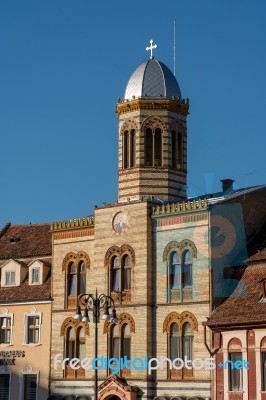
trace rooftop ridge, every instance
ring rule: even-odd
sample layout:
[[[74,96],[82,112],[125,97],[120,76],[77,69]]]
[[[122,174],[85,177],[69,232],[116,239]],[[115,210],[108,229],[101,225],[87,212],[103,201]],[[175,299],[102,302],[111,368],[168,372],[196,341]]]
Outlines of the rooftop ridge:
[[[191,201],[185,201],[174,203],[169,203],[166,205],[164,204],[153,207],[153,210],[152,215],[156,215],[154,216],[173,213],[177,213],[190,212],[201,210],[206,210],[208,206],[208,203],[207,198],[203,198],[205,199],[199,199],[197,200],[195,199]]]
[[[82,218],[72,219],[61,221],[52,222],[50,228],[51,231],[66,230],[80,228],[91,226],[92,228],[94,225],[94,217],[92,216],[88,216]]]

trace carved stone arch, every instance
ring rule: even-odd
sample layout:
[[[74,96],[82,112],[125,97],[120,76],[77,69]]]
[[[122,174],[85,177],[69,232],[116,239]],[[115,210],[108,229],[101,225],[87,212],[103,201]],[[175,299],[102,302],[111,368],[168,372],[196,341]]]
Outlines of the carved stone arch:
[[[62,267],[62,271],[67,271],[69,263],[72,262],[74,262],[77,268],[77,263],[82,260],[84,260],[86,268],[89,269],[90,267],[90,259],[86,252],[82,251],[80,251],[77,253],[71,252],[66,255],[63,260]]]
[[[85,262],[85,266],[88,270],[90,267],[90,259],[87,253],[83,251],[79,251],[76,256],[76,259],[79,263],[79,261],[83,261]]]
[[[180,248],[180,243],[177,241],[172,241],[168,243],[164,250],[163,255],[163,260],[164,262],[168,260],[172,251],[175,250],[179,252]]]
[[[60,336],[66,336],[67,330],[69,328],[74,328],[76,334],[78,328],[80,327],[84,328],[84,331],[87,336],[89,336],[89,325],[84,323],[77,320],[72,317],[69,317],[65,319],[61,327]]]
[[[197,258],[197,249],[195,245],[192,241],[188,239],[185,239],[180,242],[180,249],[182,252],[187,249],[187,250],[191,251],[192,255],[193,258]]]
[[[148,117],[142,122],[141,127],[141,132],[144,133],[146,129],[147,128],[151,128],[154,132],[156,128],[160,128],[162,130],[162,134],[163,133],[167,132],[167,127],[165,123],[159,118],[153,115]]]
[[[124,121],[120,129],[120,134],[122,134],[126,131],[129,131],[129,133],[132,129],[136,131],[138,130],[138,126],[135,120],[131,119],[126,119],[128,120]]]
[[[75,262],[75,260],[76,254],[73,252],[68,253],[65,257],[64,257],[62,265],[62,271],[67,271],[68,266],[71,261],[74,262]]]
[[[122,313],[118,318],[118,325],[120,330],[121,330],[123,325],[126,324],[128,324],[130,327],[130,331],[131,333],[135,333],[135,324],[134,320],[130,314],[126,313]]]
[[[178,325],[180,332],[181,330],[181,315],[176,312],[171,312],[165,319],[163,325],[163,333],[170,333],[170,328],[173,323],[175,323]]]
[[[194,314],[188,311],[183,311],[180,316],[181,320],[181,324],[183,325],[187,322],[191,324],[193,331],[198,331],[198,322]]]
[[[135,324],[134,320],[130,314],[126,313],[123,313],[118,316],[118,322],[117,324],[119,328],[120,333],[121,332],[122,326],[125,324],[129,324],[131,333],[135,333]],[[110,336],[111,327],[114,325],[109,322],[110,321],[105,321],[103,329],[103,334],[109,334]]]
[[[240,339],[235,337],[231,339],[228,343],[228,350],[242,350],[242,343]]]
[[[175,120],[174,120],[170,126],[170,131],[172,132],[173,130],[177,132],[182,132],[180,133],[185,134],[186,130],[186,126],[184,122],[185,121],[182,121],[177,119]]]
[[[260,348],[266,349],[266,336],[262,338],[260,344]]]
[[[125,244],[120,247],[119,251],[121,255],[122,256],[126,254],[129,255],[130,259],[131,259],[132,265],[133,267],[135,264],[135,253],[133,249],[130,245]]]
[[[110,247],[107,251],[105,255],[104,264],[105,268],[106,267],[110,264],[109,263],[111,257],[116,255],[117,256],[120,258],[120,250],[118,246],[113,246],[111,247]]]

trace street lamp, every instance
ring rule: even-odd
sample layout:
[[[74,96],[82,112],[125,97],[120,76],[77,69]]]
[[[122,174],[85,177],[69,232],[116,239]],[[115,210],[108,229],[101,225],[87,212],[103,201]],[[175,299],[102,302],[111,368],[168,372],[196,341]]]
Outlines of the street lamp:
[[[85,323],[90,323],[89,311],[92,311],[93,321],[95,324],[95,367],[94,384],[95,400],[98,400],[98,394],[97,390],[98,386],[98,371],[97,367],[98,361],[97,362],[98,354],[98,325],[100,317],[101,310],[105,310],[104,311],[102,319],[111,323],[117,323],[118,321],[116,314],[116,311],[113,299],[111,297],[104,294],[98,294],[97,289],[96,290],[96,295],[90,294],[86,294],[86,293],[79,295],[78,300],[77,309],[74,318]],[[81,306],[85,307],[82,316],[81,310]],[[109,313],[110,308],[112,308],[112,314]]]

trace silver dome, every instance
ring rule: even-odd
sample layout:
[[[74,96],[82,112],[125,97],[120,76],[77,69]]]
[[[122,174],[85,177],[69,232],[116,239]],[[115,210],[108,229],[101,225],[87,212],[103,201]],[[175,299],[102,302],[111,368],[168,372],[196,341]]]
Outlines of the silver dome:
[[[130,77],[126,87],[124,99],[131,100],[134,95],[136,98],[143,97],[148,97],[153,98],[164,97],[171,98],[174,96],[181,98],[181,92],[178,84],[173,74],[166,65],[161,62],[154,59],[151,59],[140,64]]]

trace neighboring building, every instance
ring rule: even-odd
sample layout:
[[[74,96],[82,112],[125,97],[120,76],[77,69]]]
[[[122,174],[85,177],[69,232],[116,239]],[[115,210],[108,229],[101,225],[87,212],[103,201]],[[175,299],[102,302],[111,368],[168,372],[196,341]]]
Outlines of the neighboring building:
[[[243,274],[233,294],[216,309],[208,320],[207,325],[212,330],[214,335],[213,350],[215,353],[216,364],[221,366],[215,370],[214,379],[214,400],[266,400],[266,226],[264,225],[261,231],[255,237],[249,248],[249,256],[248,265],[242,273]],[[239,363],[240,368],[235,368],[235,362]]]
[[[49,224],[37,225],[15,225],[7,224],[0,232],[0,269],[1,273],[0,284],[0,400],[47,400],[49,392],[50,354],[51,314],[51,266],[52,244]]]

